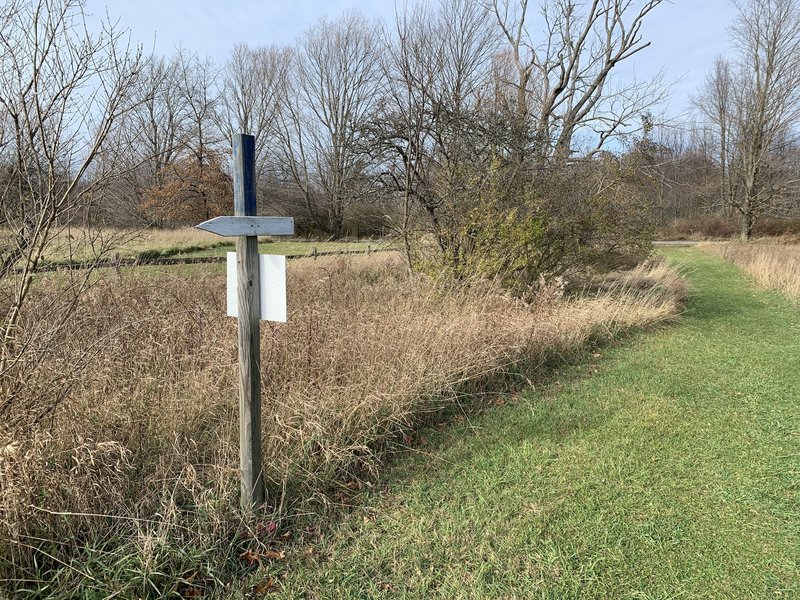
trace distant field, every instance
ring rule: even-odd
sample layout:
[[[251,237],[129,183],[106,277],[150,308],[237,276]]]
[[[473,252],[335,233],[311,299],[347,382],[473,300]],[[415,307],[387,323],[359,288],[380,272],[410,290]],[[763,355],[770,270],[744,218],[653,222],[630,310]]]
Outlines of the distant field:
[[[311,255],[315,252],[341,252],[366,251],[370,249],[387,248],[392,247],[385,242],[380,241],[364,242],[315,242],[291,240],[292,241],[259,241],[259,252],[264,253],[287,255]],[[201,250],[191,250],[178,253],[173,256],[177,258],[185,258],[215,256],[223,256],[233,250],[234,244],[220,245]]]
[[[79,228],[72,228],[61,231],[50,243],[45,253],[45,259],[50,262],[58,262],[70,260],[78,261],[94,258],[99,254],[113,256],[118,253],[121,258],[137,258],[142,254],[156,251],[161,252],[173,252],[187,251],[192,248],[205,249],[227,242],[217,235],[187,227],[178,229],[138,229],[130,230],[110,228],[95,231]]]
[[[45,261],[52,263],[73,261],[80,262],[100,257],[109,259],[118,256],[122,259],[187,258],[222,257],[234,248],[235,241],[193,228],[187,227],[173,230],[157,229],[135,230],[107,229],[99,231],[76,229],[65,230],[54,238],[45,253]],[[302,255],[327,252],[349,252],[392,247],[389,243],[381,240],[352,242],[301,240],[297,239],[277,240],[261,238],[258,250],[263,253],[290,255]]]

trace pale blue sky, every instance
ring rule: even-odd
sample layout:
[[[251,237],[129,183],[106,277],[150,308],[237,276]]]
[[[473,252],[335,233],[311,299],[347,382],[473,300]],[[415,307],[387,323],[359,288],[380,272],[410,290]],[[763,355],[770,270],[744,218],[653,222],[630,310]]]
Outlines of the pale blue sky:
[[[283,44],[290,43],[322,15],[334,17],[351,8],[357,9],[368,18],[392,19],[395,12],[395,0],[218,0],[214,2],[207,0],[86,0],[86,11],[96,16],[108,11],[109,16],[131,29],[134,38],[161,53],[167,54],[180,45],[223,62],[234,44],[240,42],[256,45]],[[714,57],[728,50],[727,27],[736,13],[728,0],[673,0],[658,7],[650,16],[645,28],[645,36],[652,41],[652,46],[635,57],[627,69],[633,68],[640,77],[648,77],[663,67],[668,80],[683,79],[674,86],[670,113],[674,114],[687,107],[689,96],[697,89]]]

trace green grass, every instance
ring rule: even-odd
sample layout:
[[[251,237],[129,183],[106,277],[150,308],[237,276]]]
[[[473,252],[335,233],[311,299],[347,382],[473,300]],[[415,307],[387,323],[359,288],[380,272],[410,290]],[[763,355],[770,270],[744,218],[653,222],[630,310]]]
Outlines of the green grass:
[[[219,263],[173,264],[164,265],[154,264],[146,264],[135,266],[122,266],[120,271],[124,277],[151,277],[156,278],[177,276],[182,277],[194,275],[213,274],[225,274],[226,267],[224,261]],[[259,252],[270,254],[304,255],[310,252],[314,242],[275,242],[275,243],[259,243]],[[178,258],[212,256],[224,257],[226,252],[235,251],[235,245],[226,246],[216,246],[212,249],[185,254],[178,252],[172,252],[169,248],[165,251],[155,252],[145,251],[139,254],[152,258]],[[354,247],[358,243],[330,242],[317,243],[319,252],[366,250],[366,243],[361,243],[364,247]],[[91,280],[115,277],[116,270],[110,267],[97,268]],[[47,272],[37,276],[47,278],[66,278],[70,276],[65,273]],[[382,249],[392,248],[391,244],[377,242],[371,249]]]
[[[199,257],[224,257],[226,253],[235,250],[235,239],[223,238],[188,228],[174,230],[162,230],[158,229],[137,231],[109,230],[102,231],[103,245],[96,240],[93,247],[88,241],[88,233],[78,229],[61,233],[53,238],[44,257],[44,262],[56,263],[90,261],[97,258],[96,252],[101,247],[105,253],[104,258],[111,259],[116,255],[124,259],[194,258]],[[392,243],[382,240],[372,240],[356,242],[336,241],[307,241],[296,239],[275,239],[262,238],[259,243],[259,251],[263,253],[290,255],[306,255],[315,252],[345,252],[375,250],[395,247]],[[95,236],[99,232],[90,232]],[[0,234],[8,235],[3,230]]]
[[[283,572],[278,598],[612,598],[651,599],[684,598],[800,598],[800,312],[775,294],[752,289],[733,266],[689,248],[665,250],[671,259],[685,264],[695,290],[679,325],[633,340],[628,346],[603,349],[591,367],[566,367],[546,389],[528,391],[506,405],[466,419],[442,432],[431,432],[421,450],[399,461],[366,505],[343,518],[319,539],[290,550],[288,560],[264,567],[261,576]]]
[[[379,240],[370,242],[317,242],[295,241],[263,241],[259,243],[259,252],[271,254],[294,255],[311,255],[316,247],[316,252],[341,252],[366,251],[370,248],[375,249],[388,247],[385,242]],[[171,256],[178,258],[217,256],[224,256],[228,252],[234,251],[234,243],[229,245],[203,249],[177,252]]]

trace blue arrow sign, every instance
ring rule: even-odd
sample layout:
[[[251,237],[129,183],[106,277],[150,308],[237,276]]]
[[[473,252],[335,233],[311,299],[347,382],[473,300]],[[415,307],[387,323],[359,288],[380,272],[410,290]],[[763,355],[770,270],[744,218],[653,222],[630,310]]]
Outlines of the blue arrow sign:
[[[294,235],[294,221],[292,217],[243,216],[220,216],[201,223],[195,227],[224,237],[242,236]]]

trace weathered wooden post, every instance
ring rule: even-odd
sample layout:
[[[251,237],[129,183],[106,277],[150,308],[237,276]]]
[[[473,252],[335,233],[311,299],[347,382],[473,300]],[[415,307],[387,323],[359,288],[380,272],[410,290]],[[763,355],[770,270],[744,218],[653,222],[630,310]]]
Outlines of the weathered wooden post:
[[[240,235],[236,240],[237,273],[239,378],[241,501],[242,509],[251,510],[260,506],[264,500],[262,447],[261,442],[260,346],[260,330],[258,238],[254,235]],[[257,215],[255,183],[255,140],[254,136],[236,135],[233,140],[234,178],[234,216],[251,217]]]
[[[236,314],[238,320],[240,439],[241,503],[243,510],[252,511],[260,507],[264,500],[263,467],[261,440],[260,347],[260,322],[263,312],[260,304],[263,285],[261,279],[257,235],[290,235],[294,233],[293,219],[284,217],[256,217],[255,138],[250,135],[238,134],[233,137],[234,217],[218,217],[202,223],[196,227],[225,236],[236,236]]]

